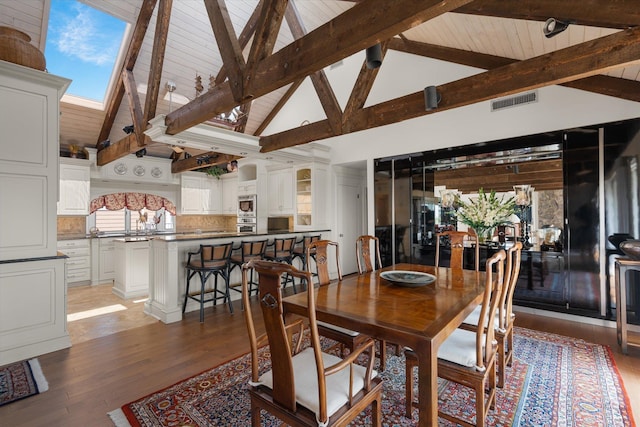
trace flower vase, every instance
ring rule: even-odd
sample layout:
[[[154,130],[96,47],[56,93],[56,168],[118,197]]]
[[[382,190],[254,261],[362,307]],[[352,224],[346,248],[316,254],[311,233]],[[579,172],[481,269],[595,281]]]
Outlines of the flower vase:
[[[494,228],[491,227],[487,228],[479,228],[474,230],[476,233],[479,244],[490,244],[492,241],[493,229]]]

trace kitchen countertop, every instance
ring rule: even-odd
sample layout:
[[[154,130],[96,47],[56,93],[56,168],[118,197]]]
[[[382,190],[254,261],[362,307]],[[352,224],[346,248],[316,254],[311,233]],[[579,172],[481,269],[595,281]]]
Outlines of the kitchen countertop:
[[[205,231],[198,233],[191,231],[187,232],[167,233],[139,234],[140,235],[133,234],[127,235],[124,233],[102,233],[97,235],[83,234],[66,234],[57,236],[57,241],[84,239],[89,239],[114,238],[114,240],[129,242],[135,242],[153,240],[177,241],[196,240],[219,238],[254,236],[270,236],[292,234],[309,234],[326,232],[331,231],[327,229],[317,230],[291,231],[279,230],[269,231],[265,233],[243,233],[223,231]]]

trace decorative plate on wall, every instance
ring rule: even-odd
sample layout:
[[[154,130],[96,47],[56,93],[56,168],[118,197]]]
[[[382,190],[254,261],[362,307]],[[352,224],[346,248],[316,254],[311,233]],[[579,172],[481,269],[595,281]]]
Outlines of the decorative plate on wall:
[[[153,167],[150,173],[155,178],[159,178],[161,177],[163,172],[162,171],[159,167]]]
[[[140,177],[144,175],[146,171],[145,172],[145,168],[141,165],[136,165],[133,170],[133,172],[136,176]]]
[[[121,162],[114,165],[114,172],[119,175],[125,175],[128,169],[126,165],[126,164],[125,164]]]

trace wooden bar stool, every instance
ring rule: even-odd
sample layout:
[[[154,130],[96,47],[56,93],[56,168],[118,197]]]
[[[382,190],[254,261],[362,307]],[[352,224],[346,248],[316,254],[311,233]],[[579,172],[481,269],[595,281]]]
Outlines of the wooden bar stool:
[[[188,252],[188,260],[185,266],[186,272],[186,286],[185,295],[182,312],[185,312],[188,299],[192,299],[200,303],[200,322],[204,322],[204,304],[211,301],[215,307],[217,300],[221,299],[229,305],[230,312],[233,313],[233,307],[231,301],[229,289],[229,263],[233,242],[214,245],[200,245],[200,249],[196,252]],[[189,290],[191,277],[198,274],[201,284],[199,292],[191,294]],[[213,289],[207,289],[206,283],[213,274],[214,278],[214,285]],[[218,288],[218,276],[221,276],[225,283],[224,291]]]
[[[268,240],[264,240],[250,241],[242,241],[238,247],[234,247],[230,259],[229,276],[236,266],[241,269],[243,264],[250,261],[263,259],[265,251],[267,246]],[[248,284],[249,295],[258,293],[258,284],[254,279],[254,272],[252,268],[250,272],[250,276]],[[231,289],[237,292],[242,292],[242,290],[232,286]],[[241,299],[241,305],[244,310],[244,304]]]
[[[293,263],[293,250],[295,245],[296,239],[295,237],[288,237],[286,238],[275,238],[272,243],[267,245],[267,249],[264,255],[264,259],[269,261],[282,262],[292,265]],[[297,293],[295,281],[294,281],[292,276],[286,274],[283,283],[283,288],[286,288],[287,283],[291,282],[293,287],[294,293]]]

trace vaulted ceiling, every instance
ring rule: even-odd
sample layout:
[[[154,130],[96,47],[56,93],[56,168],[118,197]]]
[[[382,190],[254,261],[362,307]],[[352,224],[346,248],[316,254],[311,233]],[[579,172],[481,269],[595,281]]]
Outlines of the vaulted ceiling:
[[[150,155],[168,157],[175,151],[168,145],[158,143],[143,133],[152,118],[163,115],[167,134],[178,135],[195,125],[225,126],[225,122],[214,118],[239,107],[240,120],[231,127],[234,132],[257,136],[262,154],[439,112],[550,85],[559,85],[640,102],[640,3],[634,0],[524,0],[516,2],[493,0],[359,0],[83,0],[89,4],[133,24],[127,51],[119,65],[118,77],[102,110],[64,101],[62,105],[61,143],[94,147],[107,138],[112,144],[98,152],[98,164],[104,164],[145,147]],[[441,100],[436,110],[426,111],[423,91],[401,92],[374,102],[369,96],[378,74],[387,64],[387,57],[379,70],[365,67],[364,49],[381,42],[384,53],[393,52],[431,58],[478,69],[466,77],[437,84]],[[42,46],[47,22],[46,0],[22,2],[0,0],[0,24],[21,28]],[[283,127],[279,113],[306,81],[311,83],[325,116],[309,123],[292,122]],[[331,83],[325,70],[356,54],[361,56],[362,66],[347,89]],[[567,31],[546,39],[541,28],[549,17],[570,22]],[[208,154],[211,165],[241,156],[241,147]],[[173,163],[176,172],[195,168],[182,157]],[[213,83],[199,94],[195,88],[195,76],[201,76],[205,87],[210,79]],[[135,131],[127,136],[121,129],[133,123]],[[176,91],[168,92],[167,81],[175,82]],[[344,97],[337,90],[348,91]]]

